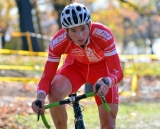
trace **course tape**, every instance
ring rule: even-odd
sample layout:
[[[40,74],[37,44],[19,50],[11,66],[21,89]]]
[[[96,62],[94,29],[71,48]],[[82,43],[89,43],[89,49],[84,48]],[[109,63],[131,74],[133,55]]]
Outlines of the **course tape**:
[[[44,57],[48,56],[48,53],[46,52],[33,52],[29,51],[17,50],[1,49],[0,50],[0,54],[16,54],[20,55],[35,56],[46,56]],[[126,59],[140,59],[138,58],[143,59],[153,59],[157,60],[160,59],[160,55],[156,55],[152,54],[153,55],[119,55],[119,56],[121,60]]]
[[[148,59],[152,59],[159,60],[160,59],[160,55],[150,54],[152,55],[119,55],[119,56],[121,60],[126,59],[144,59],[142,60]]]
[[[48,55],[48,53],[46,52],[33,52],[29,51],[15,50],[4,49],[0,49],[0,54],[9,54],[13,55],[13,54],[17,55],[34,56],[42,56],[47,57]],[[43,71],[44,69],[44,67],[41,67],[37,65],[35,66],[18,66],[4,65],[0,65],[0,70],[34,70]],[[156,55],[119,55],[122,62],[123,61],[133,59],[150,59],[159,60],[160,58],[160,56]],[[36,82],[40,79],[29,78],[23,77],[0,77],[0,80],[3,81],[14,81],[31,82]],[[133,69],[128,69],[123,71],[125,72],[123,73],[132,74],[137,72]],[[62,65],[64,60],[66,56],[65,54],[61,56],[63,57],[62,58],[60,63],[58,67],[58,68]],[[152,70],[147,70],[146,73],[154,73],[154,71]]]
[[[36,83],[41,79],[39,78],[33,78],[19,77],[0,77],[0,81],[5,82],[18,82],[31,83]]]
[[[0,54],[13,54],[20,55],[33,56],[43,56],[45,57],[49,54],[46,52],[34,52],[28,51],[16,50],[2,49],[0,49]]]
[[[44,70],[44,67],[34,66],[14,66],[4,65],[0,65],[0,69],[5,70],[37,70],[41,71]]]

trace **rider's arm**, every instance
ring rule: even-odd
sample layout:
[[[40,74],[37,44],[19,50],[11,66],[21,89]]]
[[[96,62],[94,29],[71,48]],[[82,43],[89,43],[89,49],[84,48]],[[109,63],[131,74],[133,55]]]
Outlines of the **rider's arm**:
[[[107,79],[105,80],[109,81],[109,85],[110,83],[109,87],[111,87],[119,83],[123,77],[123,74],[122,69],[120,64],[120,60],[119,59],[118,54],[113,54],[115,55],[109,56],[104,57],[106,58],[107,66],[109,74],[109,76],[103,79]]]
[[[119,57],[117,52],[115,43],[114,38],[110,30],[107,28],[106,32],[107,30],[108,34],[110,34],[110,38],[107,39],[109,40],[105,43],[104,48],[104,55],[105,57],[109,75],[108,77],[104,78],[105,79],[109,82],[109,87],[111,87],[119,83],[123,77],[123,72],[121,66]]]
[[[103,78],[105,79],[108,84],[109,82],[109,87],[113,86],[119,83],[121,80],[123,76],[122,67],[121,69],[120,60],[118,54],[116,50],[116,47],[113,34],[112,33],[109,28],[101,24],[99,24],[99,25],[94,28],[93,26],[92,28],[94,33],[93,33],[92,37],[97,41],[98,41],[98,47],[99,47],[103,50],[105,59],[106,61],[106,65],[109,75],[106,77]],[[104,82],[103,79],[102,81]]]
[[[123,77],[123,74],[122,69],[120,65],[120,61],[118,55],[119,54],[115,54],[115,55],[105,57],[107,66],[106,65],[109,74],[108,75],[107,77],[100,78],[99,82],[100,81],[101,81],[109,87],[107,88],[109,88],[119,83]]]
[[[68,41],[66,31],[63,29],[62,29],[58,31],[53,38],[49,45],[49,52],[47,61],[45,67],[42,77],[38,85],[38,90],[37,88],[38,94],[42,93],[46,95],[45,96],[49,93],[51,84],[51,82],[53,79],[56,73],[56,71],[58,67],[60,60],[62,54],[64,54],[65,50],[67,47],[66,45],[68,45]]]
[[[40,93],[43,94],[41,93],[45,94],[45,96],[49,93],[51,82],[56,72],[59,62],[53,62],[47,61],[46,63],[42,77],[38,85],[38,90],[37,88],[38,94]]]
[[[37,112],[38,110],[38,114],[43,114],[44,112],[44,107],[45,99],[50,90],[51,83],[56,73],[60,60],[61,55],[64,53],[66,48],[68,48],[65,46],[69,44],[68,43],[66,37],[66,33],[65,31],[61,29],[53,38],[54,39],[50,42],[48,55],[48,59],[47,59],[43,74],[39,82],[37,89],[37,98],[36,102],[35,100],[32,104],[32,108],[34,112]],[[41,103],[41,109],[38,105],[37,107],[37,101],[39,99]],[[65,43],[66,45],[63,44]]]
[[[61,56],[64,52],[66,48],[65,44],[67,44],[66,33],[62,28],[54,37],[50,43],[49,48],[48,57],[44,70],[42,77],[38,85],[38,90],[37,88],[38,94],[42,93],[46,96],[49,93],[50,89],[51,82],[53,79],[56,73],[56,71],[58,67],[60,60]]]

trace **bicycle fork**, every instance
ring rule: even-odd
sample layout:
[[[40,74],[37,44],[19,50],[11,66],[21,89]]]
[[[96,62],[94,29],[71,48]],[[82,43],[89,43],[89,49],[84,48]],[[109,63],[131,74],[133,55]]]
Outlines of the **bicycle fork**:
[[[85,129],[84,120],[83,122],[83,117],[80,105],[79,106],[79,101],[75,100],[76,101],[72,101],[72,103],[74,111],[74,115],[75,121],[74,119],[75,129]]]

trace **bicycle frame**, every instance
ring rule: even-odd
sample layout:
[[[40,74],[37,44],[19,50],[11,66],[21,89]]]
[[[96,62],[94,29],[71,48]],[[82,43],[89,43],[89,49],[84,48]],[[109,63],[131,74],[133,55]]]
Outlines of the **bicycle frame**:
[[[93,92],[89,92],[91,93],[82,94],[84,95],[78,95],[77,97],[76,93],[74,96],[73,94],[68,97],[70,98],[66,99],[56,102],[46,105],[45,106],[44,108],[47,109],[58,106],[65,104],[67,104],[72,103],[73,105],[74,112],[75,122],[75,129],[85,129],[84,123],[83,121],[83,117],[79,103],[79,100],[89,97],[91,97],[97,95]],[[103,105],[107,112],[111,111],[110,110],[110,109],[106,102],[105,97],[101,94],[100,93],[101,100]],[[45,115],[41,115],[42,120],[44,124],[47,129],[50,129],[50,126],[47,121],[45,117]]]

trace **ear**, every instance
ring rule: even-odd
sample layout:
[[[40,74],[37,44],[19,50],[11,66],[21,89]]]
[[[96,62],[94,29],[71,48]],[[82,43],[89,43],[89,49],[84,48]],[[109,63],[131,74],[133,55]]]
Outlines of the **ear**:
[[[90,29],[91,29],[91,25],[92,21],[91,20],[88,24]]]
[[[67,32],[67,36],[71,39],[68,32],[68,28],[62,28]]]

